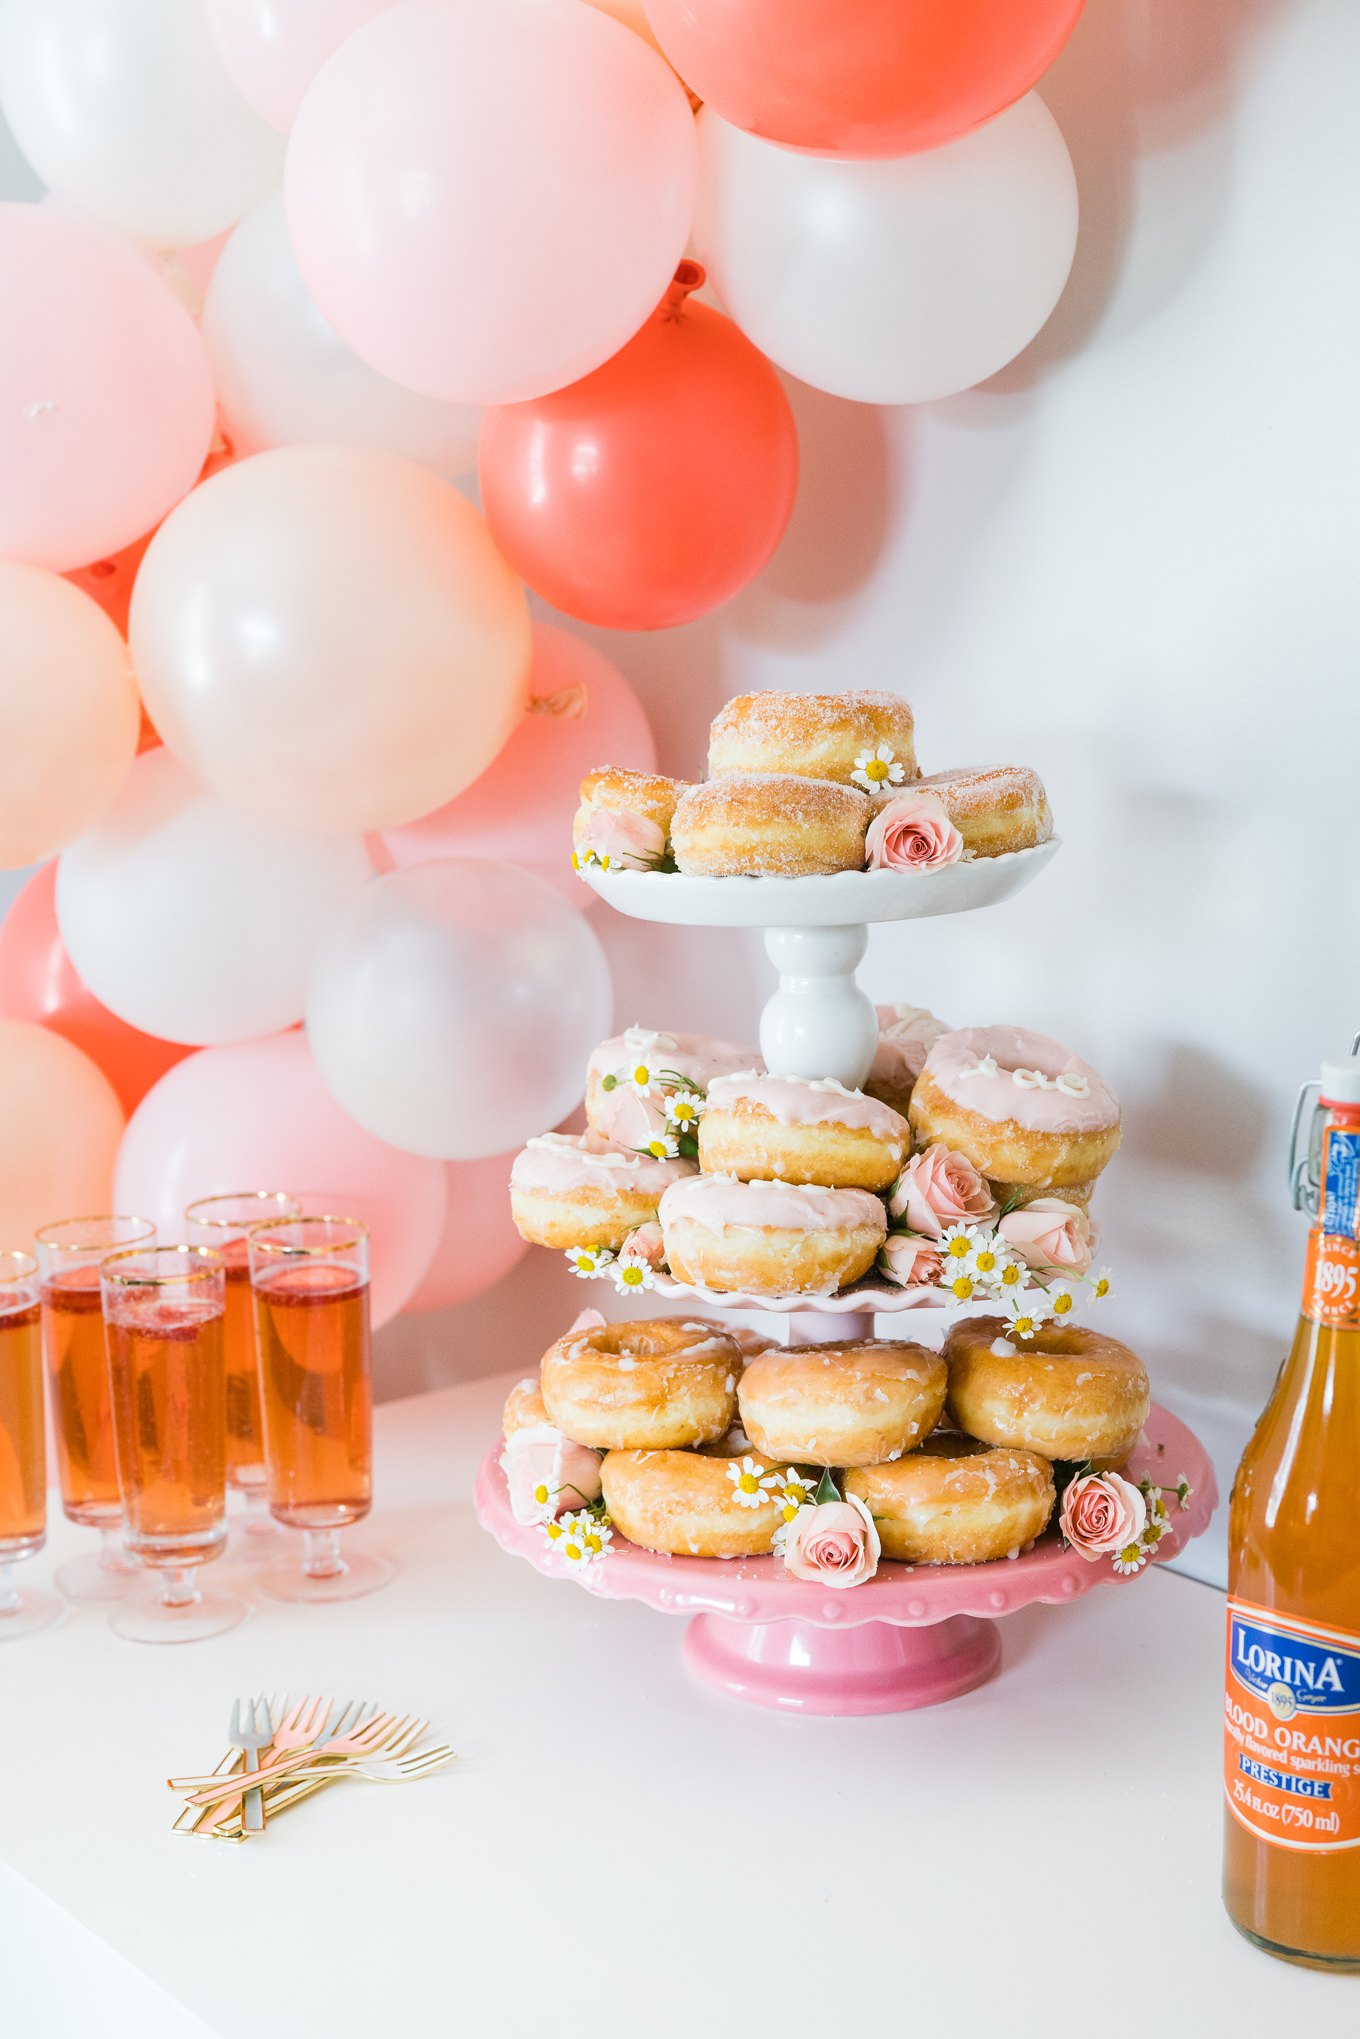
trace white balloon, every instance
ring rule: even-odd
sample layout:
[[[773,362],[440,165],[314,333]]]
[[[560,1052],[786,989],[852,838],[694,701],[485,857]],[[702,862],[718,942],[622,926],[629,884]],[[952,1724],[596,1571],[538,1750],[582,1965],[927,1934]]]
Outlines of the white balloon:
[[[354,444],[402,454],[450,481],[475,469],[482,408],[435,400],[395,384],[363,362],[339,337],[309,294],[292,251],[281,193],[274,193],[240,222],[217,261],[205,302],[201,329],[210,354],[219,401],[226,419],[253,450],[296,444]]]
[[[246,103],[221,64],[198,0],[3,0],[0,10],[0,106],[23,154],[53,192],[116,231],[164,248],[189,245],[219,235],[282,179],[285,140]]]
[[[1026,346],[1049,317],[1065,285],[1077,243],[1077,189],[1071,162],[1057,123],[1032,91],[985,126],[940,148],[895,159],[850,160],[789,151],[726,124],[706,106],[699,115],[700,183],[692,243],[726,310],[752,341],[783,369],[816,388],[850,400],[892,405],[930,401],[972,386],[996,372]]]
[[[128,1024],[162,1039],[199,1046],[240,1041],[289,1028],[302,1017],[311,962],[329,925],[372,875],[361,837],[305,834],[262,819],[209,792],[163,747],[138,757],[115,803],[102,822],[63,853],[57,866],[56,909],[61,936],[76,971],[96,998]]]
[[[375,16],[396,4],[398,0],[205,0],[210,29],[227,70],[249,103],[277,128],[287,133],[308,86],[321,66],[349,35]]]
[[[582,1098],[588,1054],[608,1032],[613,1004],[609,970],[599,941],[582,916],[546,881],[518,867],[469,859],[440,859],[392,873],[372,883],[342,914],[317,955],[307,1000],[307,1035],[323,1078],[342,1109],[362,1127],[399,1149],[445,1159],[470,1160],[506,1152],[560,1122]]]

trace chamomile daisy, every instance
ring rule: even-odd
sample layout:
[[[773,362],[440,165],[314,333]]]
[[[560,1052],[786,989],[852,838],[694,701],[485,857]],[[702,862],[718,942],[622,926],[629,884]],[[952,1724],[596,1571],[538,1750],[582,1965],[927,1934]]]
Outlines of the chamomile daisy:
[[[668,1125],[678,1133],[694,1132],[704,1112],[706,1100],[692,1092],[679,1092],[666,1097],[664,1105],[665,1115]]]
[[[977,1251],[985,1242],[985,1236],[977,1228],[958,1223],[943,1231],[937,1247],[943,1260],[946,1276],[961,1271],[969,1271]]]
[[[564,1533],[558,1547],[562,1556],[569,1564],[586,1565],[603,1558],[608,1552],[612,1539],[612,1529],[587,1511],[579,1511],[561,1518]]]
[[[1087,1283],[1093,1293],[1093,1300],[1103,1300],[1114,1294],[1113,1281],[1113,1269],[1105,1267],[1095,1274],[1086,1276]]]
[[[855,767],[851,774],[852,782],[870,792],[878,792],[903,783],[905,771],[890,745],[885,743],[863,750],[855,759]]]
[[[760,1467],[753,1458],[748,1456],[739,1461],[730,1462],[727,1469],[728,1477],[734,1484],[734,1494],[728,1498],[743,1508],[758,1509],[770,1498],[769,1490],[775,1483],[776,1476]]]
[[[1029,1341],[1049,1314],[1047,1297],[1042,1290],[1028,1289],[1019,1294],[1007,1294],[1004,1300],[1007,1312],[1009,1333],[1023,1341]]]
[[[620,1294],[639,1292],[655,1287],[654,1273],[647,1262],[640,1257],[630,1254],[620,1254],[612,1263],[608,1270]]]
[[[603,1247],[582,1247],[567,1250],[564,1255],[573,1274],[582,1279],[591,1279],[601,1276],[615,1258],[614,1251]]]
[[[1139,1543],[1134,1543],[1124,1547],[1112,1557],[1113,1570],[1122,1575],[1131,1575],[1137,1573],[1147,1561],[1147,1553]]]
[[[642,1147],[635,1150],[658,1160],[673,1159],[677,1157],[679,1152],[678,1142],[675,1137],[667,1133],[659,1133]]]
[[[989,1234],[982,1237],[970,1257],[966,1271],[985,1286],[992,1287],[1000,1285],[1005,1270],[1010,1263],[1008,1255],[997,1234]]]
[[[1072,1315],[1077,1305],[1077,1296],[1072,1284],[1062,1281],[1048,1284],[1046,1292],[1049,1313],[1056,1319],[1062,1320]]]

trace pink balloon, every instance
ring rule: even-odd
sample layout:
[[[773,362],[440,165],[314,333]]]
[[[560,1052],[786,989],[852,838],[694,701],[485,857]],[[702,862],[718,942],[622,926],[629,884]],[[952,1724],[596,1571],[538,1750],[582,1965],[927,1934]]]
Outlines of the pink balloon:
[[[206,1195],[258,1188],[285,1189],[302,1198],[308,1213],[358,1217],[370,1226],[373,1322],[378,1325],[392,1318],[417,1290],[443,1233],[446,1208],[445,1164],[396,1150],[362,1130],[340,1109],[322,1083],[303,1034],[292,1032],[200,1051],[178,1064],[148,1092],[127,1126],[118,1152],[114,1180],[114,1208],[136,1210],[156,1219],[164,1240],[184,1239],[183,1211],[189,1202]]]
[[[236,86],[255,111],[285,133],[290,129],[305,92],[324,62],[357,28],[395,4],[397,0],[205,0],[208,23],[222,63]]]
[[[420,1286],[405,1306],[407,1313],[431,1311],[454,1306],[482,1292],[506,1275],[528,1250],[528,1243],[519,1234],[511,1220],[508,1183],[513,1153],[480,1160],[447,1164],[447,1213],[442,1237]]]
[[[0,272],[4,278],[5,308],[0,333],[0,556],[63,572],[116,553],[154,526],[194,484],[209,450],[214,428],[214,395],[207,353],[192,318],[135,247],[55,207],[3,202],[0,206]]]
[[[391,869],[451,855],[512,862],[535,869],[584,912],[598,897],[570,868],[571,832],[582,777],[597,765],[615,764],[646,773],[656,770],[655,744],[644,711],[626,680],[600,652],[566,630],[535,622],[529,688],[536,708],[521,722],[490,766],[455,800],[416,822],[381,833]]]
[[[284,182],[289,226],[299,267],[318,307],[352,349],[381,373],[429,396],[466,403],[519,401],[572,383],[618,351],[660,301],[686,243],[693,209],[697,161],[693,119],[684,90],[664,60],[622,24],[576,0],[411,0],[360,29],[331,58],[308,91],[293,127]]]

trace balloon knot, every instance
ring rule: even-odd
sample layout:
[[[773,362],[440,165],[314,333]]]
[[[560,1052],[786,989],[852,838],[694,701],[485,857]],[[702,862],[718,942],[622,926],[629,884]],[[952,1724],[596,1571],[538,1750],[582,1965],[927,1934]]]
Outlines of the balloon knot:
[[[703,286],[706,279],[706,272],[700,264],[687,258],[678,265],[673,280],[664,297],[661,308],[663,319],[678,319],[683,312],[685,301],[689,294]]]

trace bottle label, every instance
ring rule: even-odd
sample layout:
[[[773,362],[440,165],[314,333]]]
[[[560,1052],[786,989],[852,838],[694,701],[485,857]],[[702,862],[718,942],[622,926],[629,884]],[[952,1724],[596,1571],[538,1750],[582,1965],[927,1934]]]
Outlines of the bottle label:
[[[1302,1303],[1303,1313],[1311,1319],[1333,1327],[1360,1329],[1360,1243],[1353,1238],[1314,1230],[1310,1231],[1306,1253]]]
[[[1360,1847],[1360,1634],[1279,1613],[1229,1595],[1225,1709],[1225,1792],[1234,1816],[1257,1837],[1296,1851],[1319,1852]]]

